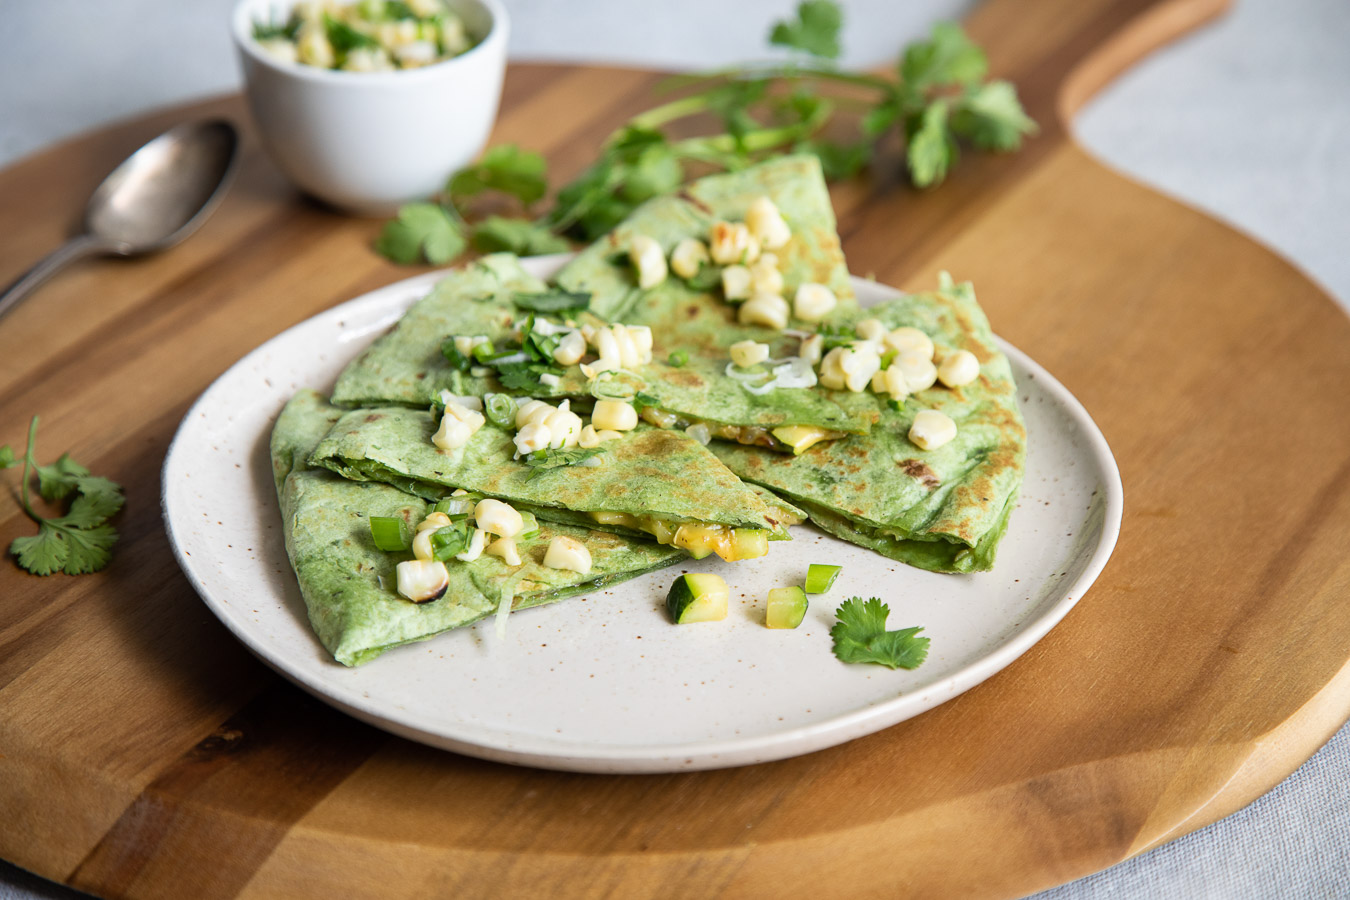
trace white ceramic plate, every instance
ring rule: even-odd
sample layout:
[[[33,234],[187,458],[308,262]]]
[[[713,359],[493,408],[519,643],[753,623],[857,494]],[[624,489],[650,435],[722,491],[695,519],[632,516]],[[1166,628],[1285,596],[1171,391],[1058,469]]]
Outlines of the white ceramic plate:
[[[200,397],[183,421],[163,465],[163,509],[169,537],[184,571],[212,611],[260,658],[305,689],[358,718],[413,740],[491,760],[568,770],[606,772],[664,772],[751,764],[810,752],[880,730],[938,705],[1003,669],[1058,623],[1101,572],[1117,539],[1122,509],[1121,480],[1108,446],[1081,404],[1041,368],[1012,346],[1001,345],[1012,361],[1029,437],[1025,484],[992,573],[956,577],[912,569],[803,525],[762,559],[726,565],[715,558],[681,564],[587,596],[511,615],[505,641],[497,641],[491,621],[397,649],[355,670],[336,664],[313,636],[286,554],[267,450],[272,423],[285,402],[301,386],[329,390],[339,370],[435,283],[435,273],[399,282],[328,310],[273,338],[235,364]],[[837,604],[852,595],[879,596],[891,606],[890,629],[922,624],[931,640],[930,656],[915,672],[841,663],[832,655],[829,631]],[[673,628],[664,611],[664,598],[674,574],[692,569],[722,573],[732,588],[732,612],[724,622]],[[844,570],[829,595],[813,597],[805,622],[794,632],[763,627],[765,594],[772,587],[801,582],[809,562],[841,564]],[[863,305],[893,296],[894,290],[857,279],[854,286]],[[546,278],[566,257],[529,260],[527,267]]]

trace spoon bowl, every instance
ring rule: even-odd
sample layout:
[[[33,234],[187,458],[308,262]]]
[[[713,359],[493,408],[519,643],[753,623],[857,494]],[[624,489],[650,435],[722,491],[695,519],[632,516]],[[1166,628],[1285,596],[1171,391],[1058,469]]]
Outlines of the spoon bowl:
[[[97,255],[132,256],[164,249],[181,241],[198,228],[223,197],[237,165],[239,140],[236,129],[224,119],[178,125],[148,142],[115,168],[94,191],[86,207],[82,232],[35,266],[0,295],[0,317],[51,275],[80,258]]]

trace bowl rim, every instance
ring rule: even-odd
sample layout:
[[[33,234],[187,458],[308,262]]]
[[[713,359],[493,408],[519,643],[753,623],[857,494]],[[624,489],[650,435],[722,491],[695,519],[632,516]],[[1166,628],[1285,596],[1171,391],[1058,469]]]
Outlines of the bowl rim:
[[[237,0],[231,16],[231,33],[237,47],[254,61],[282,74],[319,83],[348,85],[352,86],[405,83],[436,78],[457,65],[467,65],[472,59],[486,54],[488,45],[497,45],[505,42],[509,26],[508,14],[499,0],[464,0],[482,8],[488,15],[490,22],[487,33],[472,47],[459,55],[414,69],[379,72],[354,72],[281,62],[263,51],[252,35],[253,15],[257,7],[268,5],[288,11],[298,0]]]

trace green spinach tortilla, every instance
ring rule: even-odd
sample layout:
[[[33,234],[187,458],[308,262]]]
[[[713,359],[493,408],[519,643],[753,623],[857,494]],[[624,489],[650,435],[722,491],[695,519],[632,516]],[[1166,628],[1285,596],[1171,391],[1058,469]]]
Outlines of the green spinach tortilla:
[[[343,414],[313,391],[302,390],[285,406],[272,433],[271,454],[283,521],[285,542],[315,634],[338,662],[352,667],[369,661],[392,647],[425,639],[493,614],[504,601],[519,609],[550,603],[637,576],[686,558],[683,552],[646,541],[633,541],[619,535],[542,522],[538,535],[516,540],[524,564],[513,568],[486,554],[470,564],[454,560],[446,564],[451,583],[441,599],[415,604],[394,592],[396,564],[412,555],[379,551],[373,544],[368,525],[369,516],[399,516],[414,526],[428,511],[426,500],[382,483],[350,481],[306,463],[311,451]],[[545,567],[540,560],[555,533],[582,540],[592,555],[592,569],[587,575]]]
[[[882,409],[881,420],[866,437],[850,437],[817,445],[794,457],[763,453],[729,444],[715,444],[712,449],[738,476],[774,490],[805,510],[813,523],[827,532],[908,564],[934,571],[964,573],[990,570],[1022,482],[1027,438],[1008,361],[998,348],[971,286],[946,283],[936,292],[904,296],[869,308],[855,315],[880,319],[889,328],[913,326],[932,336],[939,351],[964,349],[973,353],[981,364],[979,379],[960,388],[934,387],[910,396],[897,412],[869,393]],[[921,450],[906,435],[916,413],[933,408],[953,418],[959,430],[955,439],[934,451]]]
[[[601,464],[593,467],[571,465],[539,470],[516,459],[512,432],[487,422],[462,447],[443,451],[430,441],[438,426],[430,412],[399,407],[351,410],[340,417],[314,450],[309,462],[355,481],[381,481],[434,502],[460,489],[503,500],[544,520],[634,535],[653,533],[637,527],[637,520],[658,520],[673,529],[683,525],[768,532],[769,540],[788,540],[787,526],[805,517],[781,502],[767,503],[762,493],[738,479],[703,444],[683,433],[642,426],[602,445]]]

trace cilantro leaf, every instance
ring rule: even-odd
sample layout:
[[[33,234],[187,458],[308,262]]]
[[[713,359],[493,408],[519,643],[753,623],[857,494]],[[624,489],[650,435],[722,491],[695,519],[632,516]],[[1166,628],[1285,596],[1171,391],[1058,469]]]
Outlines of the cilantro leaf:
[[[513,252],[520,256],[531,256],[568,251],[572,247],[566,240],[552,233],[547,226],[534,222],[497,216],[490,216],[475,227],[473,234],[473,245],[484,252]]]
[[[22,567],[33,574],[44,576],[60,572],[71,575],[85,574],[101,570],[110,562],[112,548],[118,538],[117,530],[105,523],[88,527],[65,526],[58,520],[44,520],[39,523],[38,535],[15,538],[9,549]]]
[[[449,180],[446,190],[453,202],[459,203],[489,190],[497,191],[515,197],[525,206],[529,206],[541,199],[547,191],[547,167],[543,156],[534,151],[523,150],[516,144],[505,144],[489,149],[476,164],[456,172]]]
[[[942,183],[950,166],[956,161],[959,152],[955,140],[948,127],[948,105],[946,101],[938,100],[929,105],[918,119],[910,134],[906,153],[907,163],[913,183],[919,187],[927,187]]]
[[[551,288],[542,292],[534,293],[516,292],[511,299],[513,303],[518,309],[548,313],[569,310],[585,310],[590,307],[591,293],[579,292],[571,292],[561,288]]]
[[[110,524],[100,524],[92,527],[68,528],[61,530],[69,545],[69,554],[62,569],[65,574],[71,575],[86,574],[98,571],[106,567],[111,558],[111,551],[118,538],[118,533]],[[53,527],[59,527],[52,521]]]
[[[9,468],[18,465],[16,458],[12,449],[9,445],[4,445],[0,447],[0,470]]]
[[[443,206],[435,203],[413,203],[400,208],[396,219],[386,224],[375,244],[377,252],[396,263],[409,264],[425,260],[434,265],[442,265],[449,262],[464,251],[466,244],[460,225]]]
[[[46,466],[38,466],[39,490],[42,497],[49,501],[63,499],[76,489],[79,478],[89,475],[89,470],[70,458],[68,454],[63,454],[56,463]]]
[[[50,575],[62,570],[69,557],[69,543],[64,539],[62,531],[46,522],[41,522],[38,535],[15,538],[10,547],[10,551],[16,558],[20,566],[34,574],[42,576]]]
[[[965,33],[959,25],[953,22],[938,22],[932,29],[929,40],[909,45],[904,52],[900,64],[900,77],[910,90],[922,90],[933,85],[975,85],[985,77],[988,66],[985,54]]]
[[[344,57],[351,51],[358,48],[378,49],[380,45],[376,39],[357,30],[351,26],[325,13],[322,18],[327,37],[333,48],[339,56]]]
[[[97,571],[105,567],[111,558],[111,550],[118,538],[117,531],[105,521],[122,507],[124,500],[121,488],[109,479],[90,475],[88,469],[64,454],[57,462],[47,466],[38,466],[35,461],[36,435],[39,417],[33,416],[30,426],[20,489],[20,500],[23,511],[40,527],[37,535],[15,538],[9,549],[21,567],[34,574],[46,576],[58,572],[74,575]],[[32,508],[29,498],[29,482],[33,474],[37,474],[40,494],[51,502],[75,495],[67,515],[50,519],[40,515]],[[10,448],[4,446],[10,460],[14,457]]]
[[[553,449],[549,448],[535,451],[524,457],[523,462],[532,469],[528,477],[532,479],[545,470],[574,465],[588,459],[596,457],[605,452],[603,447],[586,449],[578,448]]]
[[[96,527],[120,510],[124,503],[124,497],[119,486],[108,479],[96,476],[78,478],[77,486],[78,494],[73,502],[67,515],[51,521],[58,524],[83,529]]]
[[[852,597],[841,604],[836,611],[837,622],[831,629],[834,653],[844,663],[872,663],[894,668],[915,669],[927,658],[930,638],[916,636],[923,628],[915,627],[892,631],[885,630],[889,608],[877,598],[871,598],[864,603],[860,597]]]
[[[675,191],[683,181],[683,169],[678,159],[667,144],[655,144],[645,149],[627,169],[621,190],[622,198],[633,203],[640,203],[653,197]]]
[[[797,149],[813,154],[819,159],[824,173],[827,180],[839,180],[852,177],[866,164],[873,150],[868,142],[842,144],[823,139],[818,139],[801,143]]]
[[[859,126],[863,134],[871,138],[878,137],[893,127],[903,114],[900,98],[890,98],[879,103],[866,113],[860,121]]]
[[[537,363],[512,363],[497,367],[497,379],[506,389],[529,392],[538,389],[540,385],[539,376],[543,374],[551,374],[560,375],[564,373],[561,369]]]
[[[769,39],[771,44],[802,51],[811,55],[828,59],[835,59],[840,55],[839,33],[843,18],[842,8],[832,0],[804,0],[798,5],[796,18],[777,22],[772,28]]]
[[[1007,81],[993,81],[970,90],[957,104],[951,119],[951,131],[970,140],[974,145],[982,149],[1001,151],[1015,150],[1020,146],[1023,136],[1035,133],[1037,124],[1025,113],[1017,97],[1015,87]]]
[[[722,282],[721,268],[710,264],[703,264],[693,276],[683,279],[684,284],[691,290],[699,292],[713,292],[721,286]]]

